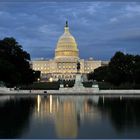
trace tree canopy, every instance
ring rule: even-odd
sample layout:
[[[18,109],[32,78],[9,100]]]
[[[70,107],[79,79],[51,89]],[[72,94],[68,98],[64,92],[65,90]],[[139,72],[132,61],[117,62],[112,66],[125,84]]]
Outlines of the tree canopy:
[[[33,70],[32,69],[30,63],[30,54],[23,50],[21,45],[13,38],[5,38],[1,40],[0,41],[0,81],[2,81],[8,86],[13,86],[18,85],[29,84],[36,80],[39,75],[35,73],[37,72]]]
[[[140,84],[140,56],[138,55],[123,54],[122,52],[116,52],[114,56],[111,59],[108,66],[100,67],[98,68],[93,72],[88,75],[89,79],[93,79],[93,80],[109,82],[117,86],[118,86],[123,83],[138,84]]]

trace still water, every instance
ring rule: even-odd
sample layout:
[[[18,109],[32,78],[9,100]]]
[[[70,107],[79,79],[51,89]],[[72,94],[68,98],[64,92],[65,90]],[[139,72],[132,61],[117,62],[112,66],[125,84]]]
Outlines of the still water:
[[[86,96],[54,96],[50,95],[46,96],[41,96],[0,96],[0,138],[34,138],[96,138],[140,138],[140,97],[114,97]]]

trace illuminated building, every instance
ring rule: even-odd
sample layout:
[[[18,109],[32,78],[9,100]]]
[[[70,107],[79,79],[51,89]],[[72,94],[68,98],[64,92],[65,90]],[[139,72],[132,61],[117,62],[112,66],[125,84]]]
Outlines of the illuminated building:
[[[64,32],[62,36],[61,35],[57,43],[55,51],[55,55],[54,59],[46,60],[36,60],[32,61],[32,66],[34,70],[38,70],[41,71],[41,78],[45,78],[48,79],[52,78],[54,80],[64,79],[67,80],[71,80],[75,79],[77,71],[77,63],[79,60],[80,64],[80,72],[82,75],[86,75],[88,73],[101,66],[106,63],[99,60],[98,61],[94,60],[91,58],[88,60],[80,59],[79,56],[79,51],[77,47],[77,44],[74,37],[71,34],[69,30],[68,24],[66,21],[66,24],[64,28]]]

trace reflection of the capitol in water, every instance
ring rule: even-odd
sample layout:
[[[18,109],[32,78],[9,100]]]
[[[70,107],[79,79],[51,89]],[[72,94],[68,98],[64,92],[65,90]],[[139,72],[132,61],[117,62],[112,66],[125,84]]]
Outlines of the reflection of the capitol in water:
[[[41,138],[50,138],[48,139],[57,138],[82,138],[88,139],[92,138],[97,139],[104,139],[102,138],[111,139],[121,139],[140,138],[140,110],[139,112],[140,104],[140,98],[136,96],[132,97],[124,96],[111,97],[103,96],[88,96],[90,95],[82,96],[67,96],[69,95],[61,96],[56,96],[52,95],[44,96],[36,96],[32,95],[26,96],[16,96],[0,96],[0,138],[22,138],[26,139]]]
[[[99,97],[97,96],[87,96],[89,97],[81,96],[72,96],[54,96],[50,95],[46,97],[38,95],[37,98],[37,105],[35,110],[35,114],[36,118],[41,119],[49,119],[54,124],[57,136],[59,137],[57,138],[76,138],[78,134],[78,129],[82,122],[87,121],[96,121],[101,118],[99,117],[101,116],[99,111],[96,107],[97,103],[98,103]]]

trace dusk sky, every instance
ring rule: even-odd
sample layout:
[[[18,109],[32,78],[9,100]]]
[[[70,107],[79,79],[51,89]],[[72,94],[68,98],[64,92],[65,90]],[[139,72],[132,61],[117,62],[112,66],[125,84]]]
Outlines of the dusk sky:
[[[48,58],[54,58],[54,52],[58,39],[63,33],[66,19],[68,21],[71,34],[75,37],[80,53],[80,58],[86,58],[92,57],[95,59],[105,60],[109,60],[113,56],[116,51],[120,51],[133,54],[140,54],[140,3],[132,2],[69,2],[65,3],[65,2],[58,3],[54,2],[0,2],[0,39],[3,39],[5,37],[13,37],[22,45],[24,50],[28,51],[31,55],[32,59],[41,57]]]

